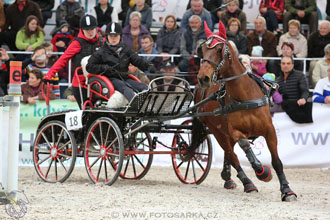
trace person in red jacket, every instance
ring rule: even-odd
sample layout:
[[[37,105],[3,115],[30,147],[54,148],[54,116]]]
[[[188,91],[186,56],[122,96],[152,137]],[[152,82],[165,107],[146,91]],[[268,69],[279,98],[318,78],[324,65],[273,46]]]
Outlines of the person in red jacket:
[[[71,33],[69,28],[69,24],[64,20],[63,20],[60,25],[59,29],[58,30],[52,39],[51,42],[53,44],[54,52],[64,52],[67,48],[69,45],[75,38]]]
[[[90,55],[103,45],[105,41],[102,36],[97,33],[97,21],[95,17],[90,15],[86,15],[81,18],[80,23],[81,28],[77,37],[69,46],[62,56],[55,63],[44,78],[44,80],[51,80],[61,69],[67,65],[70,59],[72,59],[72,64],[74,69],[80,67],[82,58]],[[80,95],[79,83],[84,86],[86,80],[82,72],[78,71],[78,77],[73,77],[72,86],[74,95],[77,101],[80,108],[82,108],[83,103],[87,98],[87,90],[82,89],[83,100],[81,100]]]
[[[282,21],[283,17],[285,2],[285,0],[262,0],[260,3],[259,7],[259,11],[262,16],[266,19],[267,29],[272,32],[277,31],[275,32],[280,32],[279,26],[278,25],[279,21]]]

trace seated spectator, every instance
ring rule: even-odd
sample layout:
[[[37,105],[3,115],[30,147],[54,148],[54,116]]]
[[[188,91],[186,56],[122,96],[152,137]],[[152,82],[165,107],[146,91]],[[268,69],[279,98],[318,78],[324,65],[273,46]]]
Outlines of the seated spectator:
[[[296,19],[300,21],[301,23],[305,24],[309,24],[309,29],[310,33],[317,31],[318,25],[318,17],[316,5],[316,1],[314,0],[285,0],[285,6],[286,12],[284,13],[283,20],[283,30],[285,34],[288,30],[288,22],[292,19]]]
[[[118,14],[119,20],[123,21],[122,22],[122,27],[125,23],[125,19],[129,8],[134,6],[135,2],[135,0],[121,0],[121,7],[122,11]],[[146,0],[146,4],[150,7],[152,6],[151,0]]]
[[[239,4],[238,0],[227,0],[227,10],[222,13],[221,14],[220,19],[225,26],[226,28],[228,25],[228,23],[229,19],[233,18],[237,18],[240,22],[241,26],[240,27],[240,33],[242,34],[246,34],[246,14],[240,9],[239,8]]]
[[[328,73],[328,67],[330,63],[330,44],[328,44],[324,49],[325,55],[324,57],[325,59],[320,60],[316,62],[315,67],[312,74],[312,88],[314,88],[317,82],[321,79],[326,77]]]
[[[81,18],[84,16],[85,12],[83,8],[84,7],[81,7],[80,3],[75,0],[65,0],[57,7],[56,12],[56,26],[59,27],[63,20],[65,20],[69,23],[70,27],[71,28],[72,28],[74,32],[73,36],[77,36],[77,35],[79,31],[80,25],[79,23]]]
[[[157,50],[155,49],[154,44],[153,38],[149,35],[146,35],[142,37],[141,44],[141,49],[139,50],[139,54],[144,54],[148,55],[155,54],[159,54]],[[144,59],[150,62],[154,65],[157,70],[160,69],[161,61],[162,63],[162,59],[161,57],[151,56],[143,56],[143,60]]]
[[[282,44],[281,51],[281,55],[280,57],[288,56],[291,57],[296,58],[296,56],[294,53],[294,47],[293,43],[289,42],[283,42]],[[281,72],[280,60],[269,60],[268,63],[268,70],[273,73],[275,73],[276,76],[279,76],[280,70]],[[303,71],[303,61],[301,60],[295,60],[294,63],[294,69],[299,71]]]
[[[72,102],[76,102],[76,99],[75,99],[72,86],[71,86],[67,88],[66,88],[64,92],[63,97],[65,99],[67,99]]]
[[[44,30],[40,27],[39,21],[37,17],[33,15],[32,15],[27,18],[25,25],[18,32],[16,36],[16,40],[15,42],[17,49],[23,51],[30,52],[34,51],[35,48],[39,46],[43,43],[45,34]],[[19,60],[24,60],[25,58],[31,56],[29,55],[24,55],[20,54],[17,58]]]
[[[16,51],[17,49],[15,44],[17,32],[23,27],[26,22],[27,17],[31,15],[33,15],[37,17],[41,24],[43,22],[42,17],[40,9],[37,3],[34,2],[30,0],[17,0],[11,4],[7,7],[6,14],[5,25],[1,26],[0,33],[0,46],[6,43],[11,51]]]
[[[169,60],[165,61],[164,61],[161,67],[161,71],[164,75],[164,78],[157,80],[154,81],[152,86],[153,88],[157,88],[157,91],[168,91],[183,92],[184,90],[184,86],[182,80],[175,79],[173,76],[175,76],[175,73],[179,71],[178,70],[175,65],[174,63]]]
[[[8,5],[7,3],[6,5],[4,0],[0,0],[0,28],[4,26],[6,21],[6,16],[5,12],[7,7],[8,7]]]
[[[202,57],[198,57],[197,52],[197,47],[198,49],[201,45],[201,44],[205,42],[205,40],[203,39],[201,39],[197,41],[196,45],[195,56],[191,56],[189,59],[189,68],[188,72],[189,75],[184,78],[189,82],[190,85],[198,85],[197,74],[200,68],[201,58]],[[233,41],[228,41],[229,43]]]
[[[277,91],[276,90],[272,96],[272,100],[273,102],[271,108],[270,106],[270,111],[272,115],[276,112],[283,112],[283,110],[281,106],[282,102],[283,102],[283,98],[281,94]],[[272,82],[276,81],[275,80],[275,74],[271,73],[267,73],[263,75],[263,78]],[[267,85],[265,83],[265,87],[266,85],[267,89],[269,89]]]
[[[165,17],[164,25],[159,31],[157,35],[156,45],[157,47],[158,52],[163,55],[172,54],[179,54],[180,52],[180,39],[182,34],[178,28],[175,16],[171,15],[169,15]],[[170,58],[170,57],[165,56],[161,59],[164,61]]]
[[[180,44],[180,52],[182,56],[182,60],[178,64],[180,71],[184,72],[188,72],[189,68],[189,61],[190,57],[194,56],[196,49],[197,45],[197,41],[201,39],[205,39],[206,41],[206,35],[204,30],[202,27],[202,19],[197,15],[192,15],[189,19],[189,28],[185,30],[185,31],[181,37]]]
[[[259,7],[259,11],[262,16],[266,19],[267,29],[272,32],[274,32],[274,31],[278,33],[281,32],[279,28],[278,23],[282,21],[283,17],[284,8],[285,2],[285,0],[261,0]]]
[[[202,25],[203,24],[205,20],[207,24],[210,29],[213,30],[214,25],[213,25],[210,12],[202,6],[204,5],[203,0],[191,0],[190,5],[192,7],[185,12],[181,21],[181,25],[180,28],[184,31],[185,29],[189,29],[189,19],[190,19],[192,15],[196,15],[200,17],[202,21]]]
[[[32,70],[29,76],[29,79],[26,84],[22,84],[21,86],[22,94],[23,99],[22,100],[23,103],[34,104],[36,103],[36,100],[44,100],[43,96],[42,95],[42,83],[43,75],[41,71],[37,69],[33,69],[35,70]],[[51,88],[49,94],[49,99],[51,100],[55,99],[55,95]],[[45,86],[44,90],[46,93],[47,89],[46,86]]]
[[[0,87],[4,93],[5,94],[7,94],[7,88],[9,81],[9,63],[10,59],[8,55],[6,50],[4,48],[0,48],[0,59],[1,63],[0,68]]]
[[[297,20],[293,19],[289,21],[289,31],[281,36],[277,48],[277,52],[280,57],[282,54],[281,50],[283,42],[289,42],[293,43],[294,47],[294,52],[295,56],[299,58],[303,58],[307,57],[307,41],[305,37],[300,33],[300,22]]]
[[[240,31],[241,26],[240,21],[236,18],[230,18],[227,25],[228,30],[226,32],[228,41],[229,40],[230,40],[234,42],[240,54],[245,54],[247,53],[247,49],[246,44],[247,39],[245,34],[241,34]]]
[[[141,24],[147,28],[149,30],[150,30],[152,23],[152,10],[145,2],[145,0],[135,0],[135,5],[129,8],[127,12],[125,20],[124,27],[128,25],[129,25],[130,15],[131,13],[136,11],[141,13]]]
[[[52,39],[51,42],[52,43],[54,47],[53,48],[54,52],[64,52],[67,48],[71,42],[75,38],[71,33],[70,29],[69,28],[69,24],[64,20],[63,20],[59,27],[58,31],[56,33]]]
[[[53,53],[53,49],[54,47],[51,43],[47,42],[45,42],[40,45],[45,48],[46,52],[46,54],[48,61],[48,65],[53,66],[53,65],[57,60],[59,58],[58,55],[54,54],[51,53]]]
[[[245,54],[240,54],[238,57],[243,66],[249,71],[251,72],[250,60],[250,56]]]
[[[309,92],[308,90],[307,81],[304,74],[301,72],[293,69],[294,65],[292,56],[291,58],[286,56],[281,59],[281,69],[280,76],[275,80],[279,85],[279,92],[283,98],[282,106],[283,110],[287,113],[292,120],[298,123],[308,123],[312,122],[311,109],[312,106],[310,104],[306,105],[307,101]]]
[[[38,4],[41,10],[42,15],[43,19],[43,24],[40,26],[43,27],[46,25],[48,19],[52,17],[52,10],[54,6],[54,0],[32,0]]]
[[[267,71],[265,61],[261,59],[251,59],[250,65],[253,73],[257,76],[262,77]],[[263,48],[260,46],[253,46],[251,54],[253,55],[250,57],[262,57]]]
[[[327,71],[328,75],[318,81],[314,90],[313,97],[313,102],[323,103],[328,104],[330,104],[330,65],[328,65]]]
[[[109,2],[109,0],[99,0],[97,5],[94,8],[95,11],[98,24],[98,27],[100,27],[104,33],[107,24],[113,22],[119,22],[118,15],[116,8],[111,6]]]
[[[128,71],[130,73],[131,73],[135,76],[142,82],[148,85],[149,85],[150,81],[148,77],[147,76],[147,75],[143,75],[143,72],[137,68],[137,67],[132,64],[129,64]],[[149,74],[148,74],[149,77],[151,75]],[[136,75],[134,75],[135,72]],[[151,76],[150,78],[152,78]]]
[[[267,30],[265,30],[266,24],[265,18],[258,16],[255,20],[254,22],[255,30],[251,31],[247,36],[247,46],[248,54],[251,55],[253,45],[254,46],[261,45],[264,50],[262,56],[265,57],[275,57],[277,56],[276,47],[276,36],[271,32]]]
[[[142,37],[146,35],[150,35],[149,30],[148,32],[147,28],[142,25],[141,24],[141,13],[136,11],[135,11],[130,14],[129,21],[129,25],[125,26],[122,32],[122,41],[129,46],[136,52],[138,52],[141,47],[141,43]]]

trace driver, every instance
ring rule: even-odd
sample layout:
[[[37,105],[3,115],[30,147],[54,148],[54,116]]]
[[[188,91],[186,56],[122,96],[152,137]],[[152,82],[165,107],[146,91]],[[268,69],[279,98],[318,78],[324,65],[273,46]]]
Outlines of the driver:
[[[86,68],[87,72],[93,72],[93,74],[102,74],[109,78],[113,85],[115,89],[123,94],[127,99],[130,102],[136,93],[140,92],[147,89],[147,85],[129,78],[127,73],[130,62],[135,66],[144,71],[148,70],[151,73],[155,73],[156,71],[155,67],[150,63],[146,61],[131,49],[128,45],[124,44],[121,40],[122,29],[120,24],[113,22],[107,25],[105,33],[106,35],[106,43],[99,50],[92,54],[88,61]]]

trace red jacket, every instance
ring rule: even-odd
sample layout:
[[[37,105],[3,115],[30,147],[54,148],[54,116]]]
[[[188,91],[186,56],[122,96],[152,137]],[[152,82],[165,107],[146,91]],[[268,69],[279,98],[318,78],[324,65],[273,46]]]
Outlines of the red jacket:
[[[277,19],[282,20],[283,16],[284,8],[285,4],[285,0],[261,0],[261,2],[259,6],[259,11],[262,15],[264,14],[260,12],[261,7],[262,8],[267,8],[268,10],[270,9],[274,11],[276,13]]]
[[[60,33],[56,33],[54,37],[52,38],[51,42],[53,45],[53,49],[54,47],[53,51],[56,52],[58,51],[58,49],[56,45],[57,42],[60,41],[64,41],[66,44],[65,48],[66,47],[76,38],[73,35],[69,34]]]

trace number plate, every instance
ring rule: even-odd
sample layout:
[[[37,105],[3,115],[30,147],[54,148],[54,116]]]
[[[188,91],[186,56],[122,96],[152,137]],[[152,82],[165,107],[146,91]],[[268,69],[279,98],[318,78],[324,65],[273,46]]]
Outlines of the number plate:
[[[65,116],[65,123],[68,130],[76,130],[83,127],[82,124],[82,112],[80,109],[79,111],[75,111],[66,113]]]

